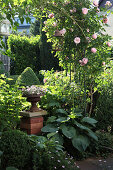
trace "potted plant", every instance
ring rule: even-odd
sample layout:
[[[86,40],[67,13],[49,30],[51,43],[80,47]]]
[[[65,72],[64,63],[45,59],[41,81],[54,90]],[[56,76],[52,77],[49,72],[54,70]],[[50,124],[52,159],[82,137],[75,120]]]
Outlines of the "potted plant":
[[[44,88],[37,86],[33,85],[31,86],[27,86],[27,87],[22,89],[23,97],[27,97],[27,101],[30,102],[31,102],[30,112],[38,112],[40,110],[37,106],[36,103],[40,101],[41,98],[40,97],[44,95],[46,93],[46,89],[42,89]]]

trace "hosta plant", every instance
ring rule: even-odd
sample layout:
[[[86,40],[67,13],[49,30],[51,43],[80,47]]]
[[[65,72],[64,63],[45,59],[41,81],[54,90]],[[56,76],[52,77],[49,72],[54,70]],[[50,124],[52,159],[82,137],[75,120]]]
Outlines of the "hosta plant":
[[[56,111],[55,115],[48,118],[46,126],[45,125],[42,129],[42,132],[46,132],[47,133],[47,137],[52,138],[56,138],[54,139],[60,143],[58,144],[62,144],[63,145],[65,141],[64,140],[65,137],[71,140],[73,146],[81,152],[86,150],[86,149],[90,144],[91,138],[97,141],[98,139],[96,135],[95,134],[92,129],[94,128],[97,122],[95,119],[85,116],[87,117],[83,117],[82,113],[83,112],[76,109],[73,109],[71,113],[69,113],[63,109],[61,108],[57,108]]]

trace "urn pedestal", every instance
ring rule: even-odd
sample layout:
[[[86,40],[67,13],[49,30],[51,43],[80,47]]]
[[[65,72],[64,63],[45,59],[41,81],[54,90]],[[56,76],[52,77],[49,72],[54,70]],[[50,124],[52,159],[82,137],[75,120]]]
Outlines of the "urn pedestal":
[[[20,126],[21,130],[27,132],[28,135],[33,134],[37,135],[41,133],[41,129],[43,126],[43,115],[45,115],[48,113],[45,111],[40,109],[38,112],[34,112],[24,111],[20,112],[20,116],[22,116]]]

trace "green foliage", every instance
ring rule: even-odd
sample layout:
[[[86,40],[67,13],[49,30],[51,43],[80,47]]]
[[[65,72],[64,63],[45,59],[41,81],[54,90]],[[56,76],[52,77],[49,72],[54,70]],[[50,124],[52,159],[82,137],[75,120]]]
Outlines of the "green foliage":
[[[0,60],[0,74],[4,74],[5,72],[4,66],[2,62]]]
[[[16,82],[16,84],[21,85],[28,86],[35,85],[39,85],[40,84],[39,80],[36,75],[30,67],[27,67],[21,74],[18,78]]]
[[[33,146],[33,145],[31,141],[27,135],[25,133],[18,130],[9,130],[11,131],[6,131],[2,133],[0,145],[0,150],[3,151],[2,159],[1,164],[2,164],[2,168],[6,168],[8,166],[12,166],[16,167],[20,169],[24,168],[26,164],[27,165],[31,159],[32,152]]]
[[[55,95],[51,96],[51,100],[48,100],[48,95],[47,93],[42,99],[43,105],[44,103],[44,97],[47,103],[45,103],[45,107],[48,112],[51,113],[48,119],[47,118],[46,127],[45,125],[42,129],[42,132],[48,133],[47,136],[51,137],[55,137],[56,141],[57,141],[61,144],[65,143],[65,137],[69,139],[72,143],[73,146],[81,152],[83,152],[89,146],[91,139],[91,138],[97,141],[98,139],[94,132],[93,133],[93,128],[97,122],[97,121],[91,118],[82,116],[82,111],[78,110],[79,109],[72,108],[72,110],[67,109],[63,109],[59,100],[57,98],[56,100],[54,96]],[[49,96],[50,98],[50,95]]]
[[[7,83],[11,85],[15,85],[16,81],[19,76],[20,75],[12,75],[8,76],[9,80],[7,80]]]
[[[18,121],[20,120],[19,117],[19,113],[22,109],[23,104],[25,100],[22,96],[22,92],[20,91],[16,85],[12,86],[5,82],[9,81],[9,78],[7,78],[3,75],[1,75],[0,78],[0,131],[2,131],[9,128],[13,128],[13,129],[17,127]]]
[[[75,160],[63,151],[63,147],[56,142],[55,141],[54,139],[47,139],[46,137],[42,136],[37,136],[33,135],[30,137],[34,142],[35,140],[36,146],[36,150],[33,155],[33,161],[34,165],[33,168],[37,170],[39,169],[42,170],[47,170],[60,169],[64,169],[75,170],[80,169],[75,166]]]
[[[94,142],[96,141],[92,141],[92,145],[90,145],[90,146],[86,152],[91,154],[95,156],[95,155],[99,156],[103,156],[103,157],[107,156],[113,152],[113,136],[109,133],[107,133],[103,130],[99,130],[101,131],[97,131],[96,134],[98,137],[98,141]]]
[[[23,36],[23,37],[19,35],[10,35],[8,38],[8,50],[7,52],[10,57],[12,57],[12,61],[11,64],[15,63],[14,64],[13,68],[11,65],[11,74],[21,74],[21,73],[26,67],[30,67],[36,72],[38,72],[39,71],[41,67],[40,66],[40,60],[39,55],[40,57],[39,45],[40,37],[38,34],[36,37],[32,37],[28,38],[27,36]]]

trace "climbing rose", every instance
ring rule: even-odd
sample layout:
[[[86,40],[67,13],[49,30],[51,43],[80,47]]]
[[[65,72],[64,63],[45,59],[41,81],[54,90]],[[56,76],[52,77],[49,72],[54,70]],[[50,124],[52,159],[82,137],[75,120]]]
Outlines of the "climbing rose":
[[[89,29],[87,29],[87,32],[89,32]]]
[[[85,16],[88,12],[88,9],[86,8],[82,8],[82,12]]]
[[[99,7],[98,9],[97,7],[96,12],[99,13],[100,11]]]
[[[80,65],[83,66],[86,64],[87,64],[88,60],[88,58],[84,58],[81,60],[79,60]]]
[[[53,26],[56,27],[57,25],[56,21],[55,23],[54,21]]]
[[[94,6],[98,6],[98,1],[96,0],[94,0],[93,3]]]
[[[84,64],[87,64],[88,60],[88,58],[83,58],[82,61]]]
[[[112,46],[111,45],[111,43],[109,42],[107,42],[108,47]]]
[[[54,18],[54,14],[52,13],[51,13],[47,16],[50,18]]]
[[[96,53],[97,49],[96,51],[96,48],[91,48],[91,51],[92,53]]]
[[[78,44],[80,43],[80,38],[78,37],[77,36],[74,40],[75,43]]]
[[[47,79],[43,79],[43,82],[46,83]]]
[[[96,33],[95,35],[94,33],[92,36],[93,39],[96,39],[97,37]]]
[[[109,7],[113,4],[109,1],[106,1],[106,2],[105,6],[109,6]]]
[[[102,65],[105,65],[105,62],[102,62]]]
[[[66,33],[66,29],[64,27],[61,31],[60,29],[60,33],[64,35]]]
[[[107,24],[108,20],[109,19],[105,16],[103,16],[103,23]]]

